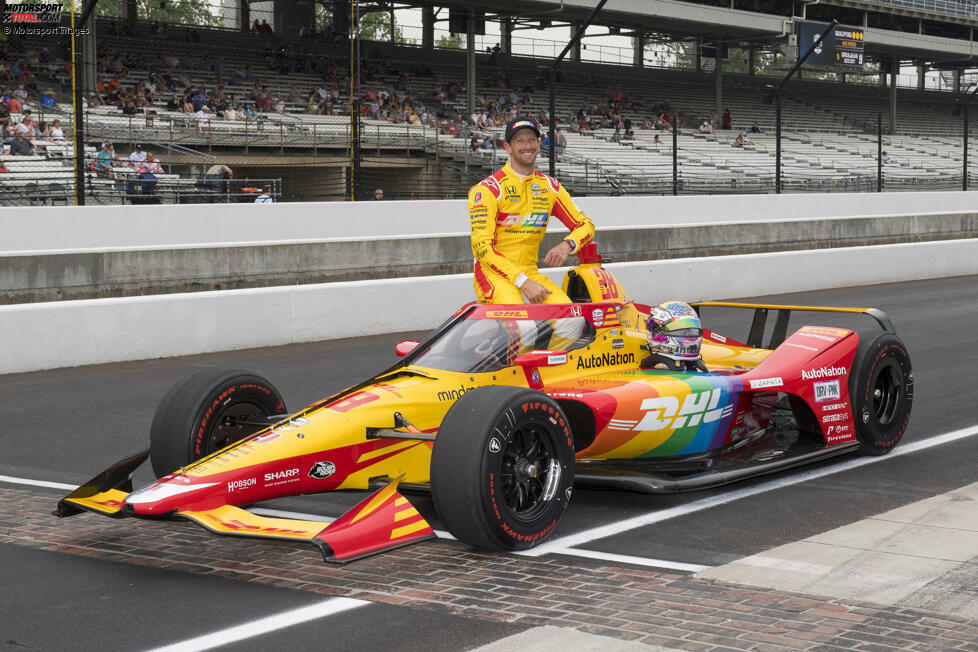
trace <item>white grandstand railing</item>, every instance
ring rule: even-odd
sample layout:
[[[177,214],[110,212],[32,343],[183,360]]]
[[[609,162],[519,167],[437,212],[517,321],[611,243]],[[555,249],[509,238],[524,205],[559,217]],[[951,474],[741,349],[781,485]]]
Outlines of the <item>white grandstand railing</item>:
[[[918,10],[950,15],[968,17],[978,17],[978,8],[973,0],[877,0],[877,4],[909,8]]]

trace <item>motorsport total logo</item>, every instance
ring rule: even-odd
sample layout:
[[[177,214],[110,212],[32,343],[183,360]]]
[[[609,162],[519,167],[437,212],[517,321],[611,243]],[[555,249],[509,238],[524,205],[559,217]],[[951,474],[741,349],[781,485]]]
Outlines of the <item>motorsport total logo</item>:
[[[16,24],[26,26],[46,24],[56,24],[60,23],[64,7],[60,2],[41,3],[37,2],[24,3],[5,0],[0,0],[0,22],[7,24]]]

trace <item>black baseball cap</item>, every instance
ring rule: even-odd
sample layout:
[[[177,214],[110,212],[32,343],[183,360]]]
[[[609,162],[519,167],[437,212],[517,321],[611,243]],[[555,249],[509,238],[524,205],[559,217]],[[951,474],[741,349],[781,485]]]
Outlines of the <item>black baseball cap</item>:
[[[531,128],[539,138],[541,133],[538,123],[533,119],[528,116],[518,116],[507,123],[504,138],[505,141],[509,141],[515,134],[519,130],[525,128]]]

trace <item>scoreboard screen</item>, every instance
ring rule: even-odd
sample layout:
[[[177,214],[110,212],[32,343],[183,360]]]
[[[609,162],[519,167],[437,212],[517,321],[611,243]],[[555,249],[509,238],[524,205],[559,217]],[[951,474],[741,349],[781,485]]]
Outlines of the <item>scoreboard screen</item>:
[[[836,25],[805,61],[803,66],[823,68],[839,68],[851,70],[861,70],[864,62],[864,34],[862,29],[840,25]],[[800,60],[830,24],[812,21],[795,21],[795,30],[798,40],[798,56]]]

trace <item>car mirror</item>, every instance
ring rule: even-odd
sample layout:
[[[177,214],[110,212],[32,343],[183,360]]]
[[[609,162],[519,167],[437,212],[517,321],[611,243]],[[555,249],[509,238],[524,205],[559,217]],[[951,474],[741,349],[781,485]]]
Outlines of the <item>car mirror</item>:
[[[567,355],[566,351],[541,350],[535,350],[523,354],[516,357],[513,364],[526,367],[545,367],[561,365],[567,363]]]
[[[421,342],[413,340],[404,340],[395,345],[395,352],[398,357],[404,357],[414,349]]]

